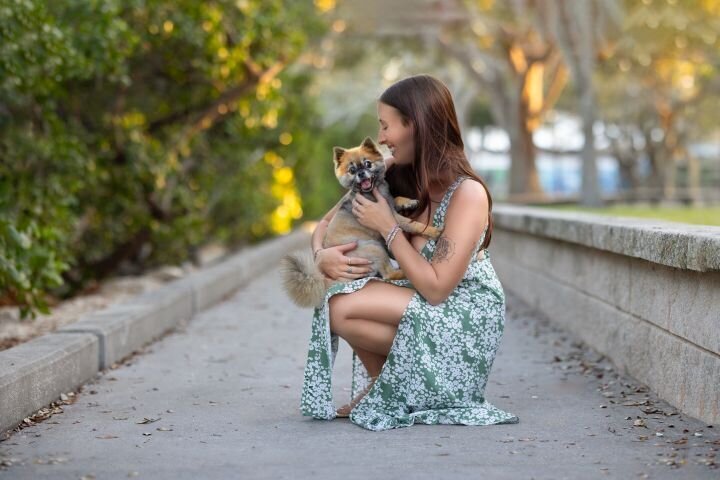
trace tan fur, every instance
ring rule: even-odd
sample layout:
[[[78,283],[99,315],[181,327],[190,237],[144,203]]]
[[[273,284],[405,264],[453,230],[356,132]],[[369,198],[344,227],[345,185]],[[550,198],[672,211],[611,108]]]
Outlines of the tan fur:
[[[330,222],[322,246],[326,248],[357,241],[357,247],[348,252],[347,256],[364,258],[372,261],[373,272],[368,275],[396,280],[406,278],[402,271],[394,268],[390,260],[384,239],[381,234],[360,224],[352,213],[352,202],[356,195],[361,195],[375,202],[371,187],[377,187],[378,191],[395,210],[393,214],[401,229],[414,234],[420,234],[428,238],[437,239],[443,231],[410,219],[399,214],[397,210],[415,209],[419,201],[402,197],[393,198],[384,177],[385,165],[382,154],[370,137],[366,137],[360,146],[348,149],[337,147],[333,147],[333,160],[336,176],[342,186],[349,190],[342,199],[340,207]],[[327,288],[334,282],[319,272],[310,254],[294,253],[283,256],[282,260],[283,272],[283,286],[293,301],[301,307],[319,307],[323,302]],[[362,178],[372,178],[372,186],[366,191],[361,191]],[[346,279],[338,279],[338,283],[350,281]]]

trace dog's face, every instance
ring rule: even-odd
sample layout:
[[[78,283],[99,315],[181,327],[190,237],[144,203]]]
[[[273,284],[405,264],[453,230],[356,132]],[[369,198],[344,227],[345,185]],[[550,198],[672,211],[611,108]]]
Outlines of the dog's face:
[[[359,192],[370,193],[379,180],[384,178],[385,164],[383,157],[378,148],[370,137],[366,137],[360,146],[348,149],[333,147],[333,158],[336,177],[344,188]]]

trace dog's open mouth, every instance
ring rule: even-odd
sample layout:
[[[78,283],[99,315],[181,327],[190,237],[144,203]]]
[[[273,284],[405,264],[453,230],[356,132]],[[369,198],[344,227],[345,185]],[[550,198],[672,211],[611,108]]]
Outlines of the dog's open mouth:
[[[373,186],[373,179],[365,179],[360,182],[360,187],[363,192],[367,192],[372,190]]]

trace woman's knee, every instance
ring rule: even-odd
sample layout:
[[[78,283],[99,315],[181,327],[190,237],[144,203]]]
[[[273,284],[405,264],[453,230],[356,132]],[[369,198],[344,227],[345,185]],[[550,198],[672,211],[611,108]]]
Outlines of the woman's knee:
[[[410,288],[397,286],[376,281],[370,281],[363,288],[354,292],[333,295],[328,301],[330,322],[330,326],[332,331],[341,335],[344,324],[355,318],[359,318],[397,325],[404,310],[413,296],[414,290]]]

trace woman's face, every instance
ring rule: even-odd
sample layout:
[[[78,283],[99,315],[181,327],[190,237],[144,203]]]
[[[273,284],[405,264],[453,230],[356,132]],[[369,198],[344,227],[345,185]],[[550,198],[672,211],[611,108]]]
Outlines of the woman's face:
[[[395,163],[408,165],[413,163],[415,157],[413,133],[412,124],[406,126],[402,124],[400,112],[395,108],[381,102],[377,102],[377,109],[379,124],[378,139],[378,143],[385,145],[390,149],[395,159]]]

